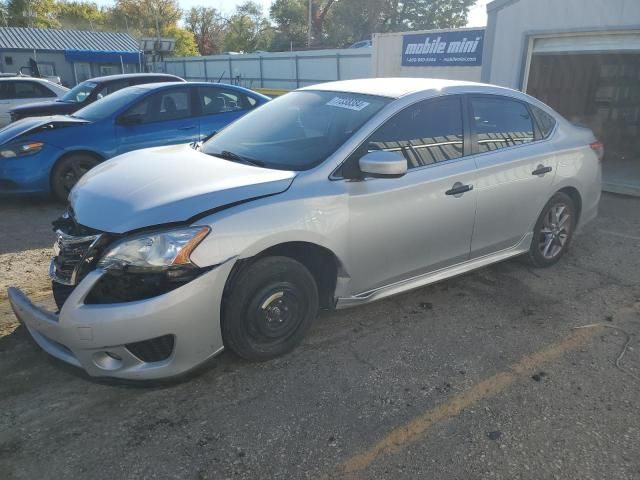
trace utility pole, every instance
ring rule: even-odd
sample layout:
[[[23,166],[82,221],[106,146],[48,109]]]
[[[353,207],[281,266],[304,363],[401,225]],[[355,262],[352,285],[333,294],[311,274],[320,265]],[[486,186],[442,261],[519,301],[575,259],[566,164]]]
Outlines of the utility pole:
[[[312,37],[312,0],[308,0],[308,32],[307,47],[311,49]]]

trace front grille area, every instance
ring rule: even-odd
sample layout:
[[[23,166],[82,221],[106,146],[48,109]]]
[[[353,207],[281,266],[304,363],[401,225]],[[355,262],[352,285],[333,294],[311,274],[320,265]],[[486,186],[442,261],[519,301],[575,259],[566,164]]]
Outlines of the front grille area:
[[[57,234],[57,238],[54,248],[55,255],[51,262],[49,273],[53,281],[63,285],[72,286],[76,285],[87,271],[85,267],[91,264],[97,252],[96,247],[102,237],[101,233],[80,225],[75,222],[72,214],[67,211],[62,217],[52,223]]]
[[[148,340],[124,345],[131,353],[144,362],[156,362],[165,360],[171,356],[174,348],[175,339],[174,335],[165,335]]]

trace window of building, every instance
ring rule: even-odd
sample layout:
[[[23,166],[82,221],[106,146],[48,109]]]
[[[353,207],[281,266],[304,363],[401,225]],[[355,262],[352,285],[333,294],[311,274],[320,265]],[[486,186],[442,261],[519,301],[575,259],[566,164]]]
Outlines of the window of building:
[[[532,118],[527,108],[523,103],[513,100],[502,98],[476,97],[471,99],[473,117],[479,152],[486,152],[534,141],[534,134]]]
[[[423,101],[407,108],[389,120],[369,138],[368,151],[374,150],[397,151],[402,153],[408,161],[408,168],[414,168],[462,157],[464,141],[461,100],[457,97],[447,98]]]
[[[113,75],[121,73],[121,66],[119,65],[100,65],[99,67],[100,75],[104,76]]]
[[[55,97],[55,94],[50,90],[37,82],[33,81],[16,81],[14,84],[14,98],[18,99],[33,98],[40,98]]]
[[[5,56],[5,61],[6,65],[13,65],[13,58],[10,56]]]
[[[188,88],[178,88],[180,89],[165,90],[149,96],[131,109],[126,114],[127,116],[136,115],[140,115],[143,123],[148,123],[173,120],[184,118],[191,116],[190,96]]]
[[[74,63],[74,71],[77,83],[82,82],[92,77],[91,69],[91,65],[88,63],[80,62],[78,63]]]
[[[38,62],[38,70],[41,76],[50,77],[56,76],[55,70],[55,66],[53,63],[47,62]]]

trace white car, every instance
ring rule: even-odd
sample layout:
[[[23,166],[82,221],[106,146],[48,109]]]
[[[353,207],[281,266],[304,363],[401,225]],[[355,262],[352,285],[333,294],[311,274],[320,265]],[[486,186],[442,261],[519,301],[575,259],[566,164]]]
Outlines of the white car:
[[[49,100],[55,100],[65,94],[68,90],[67,88],[47,80],[38,78],[19,76],[0,79],[0,127],[3,127],[10,123],[10,110],[19,105]]]

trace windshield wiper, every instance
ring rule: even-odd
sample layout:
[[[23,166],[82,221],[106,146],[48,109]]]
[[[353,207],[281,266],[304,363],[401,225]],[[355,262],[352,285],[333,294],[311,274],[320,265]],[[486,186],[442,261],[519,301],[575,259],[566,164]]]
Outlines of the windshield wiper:
[[[224,159],[236,162],[254,166],[262,167],[264,166],[264,162],[252,159],[227,150],[224,150],[218,153],[214,153],[213,155]]]

